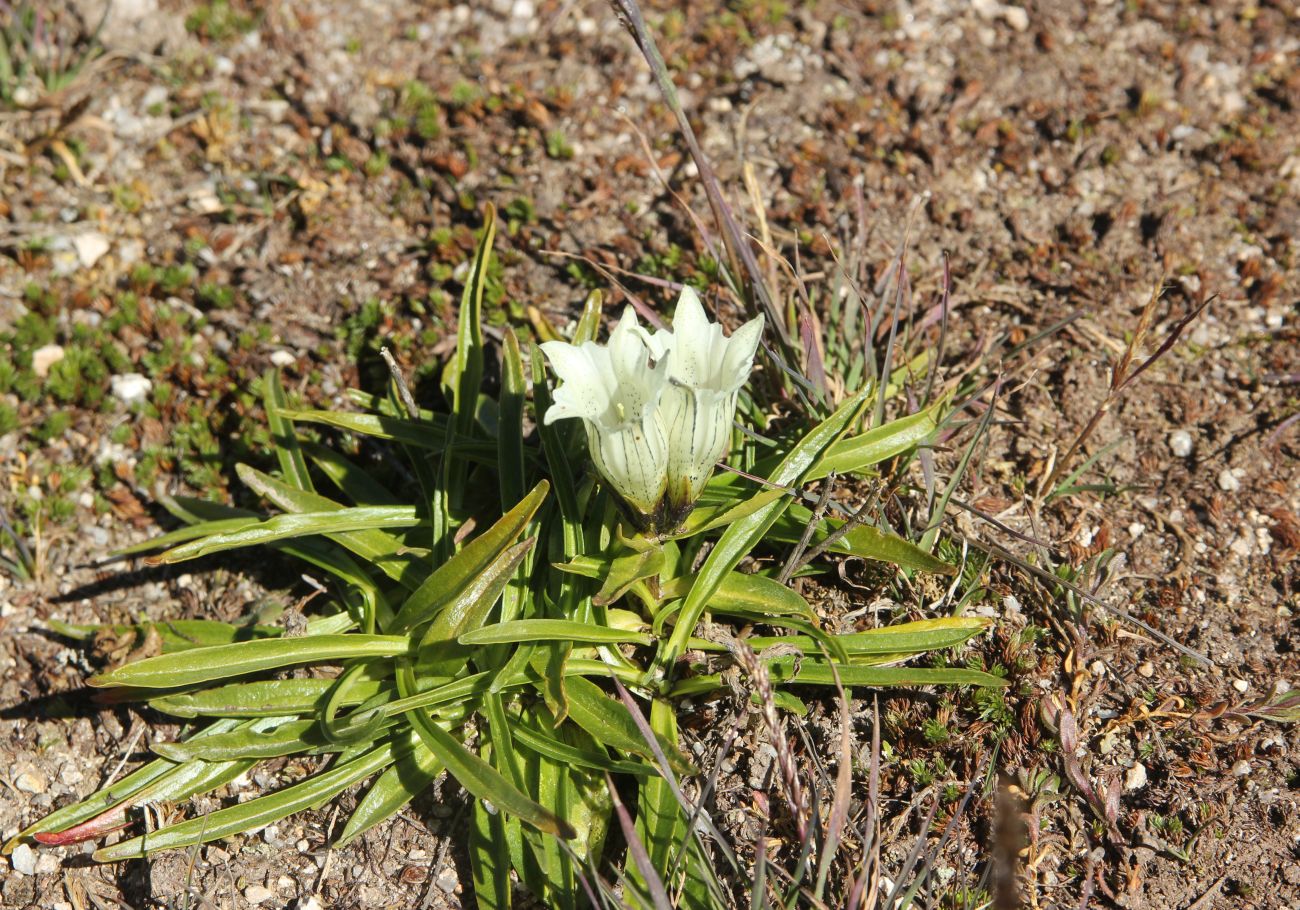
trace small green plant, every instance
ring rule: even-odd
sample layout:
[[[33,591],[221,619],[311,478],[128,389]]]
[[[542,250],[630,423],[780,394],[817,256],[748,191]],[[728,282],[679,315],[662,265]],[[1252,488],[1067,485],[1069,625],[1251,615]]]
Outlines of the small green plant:
[[[185,21],[186,30],[200,37],[213,41],[221,42],[240,34],[251,32],[257,25],[258,15],[242,11],[242,4],[233,4],[228,0],[214,0],[198,5]]]
[[[54,93],[73,83],[86,67],[104,53],[97,38],[109,12],[106,8],[96,27],[90,29],[69,11],[45,3],[21,2],[14,6],[4,5],[4,21],[0,25],[0,103],[7,107],[31,107],[39,100],[41,95]]]
[[[814,513],[796,491],[831,476],[866,475],[938,429],[939,406],[863,431],[872,399],[866,390],[849,394],[822,418],[732,439],[730,461],[745,472],[667,477],[663,489],[614,467],[613,437],[604,438],[596,471],[582,471],[592,429],[618,433],[618,415],[595,414],[583,425],[545,418],[558,401],[578,415],[583,380],[553,391],[540,350],[526,358],[511,329],[504,332],[497,397],[482,393],[487,352],[482,327],[495,225],[491,208],[461,298],[456,353],[440,374],[446,408],[420,409],[395,368],[387,396],[352,393],[361,412],[290,408],[276,373],[266,375],[261,389],[278,473],[239,465],[238,477],[277,511],[270,515],[179,496],[163,502],[187,526],[125,553],[155,550],[166,564],[257,545],[306,561],[334,581],[328,601],[298,635],[270,625],[237,626],[206,620],[112,627],[117,635],[160,636],[162,654],[107,669],[90,681],[112,699],[142,699],[156,710],[200,724],[188,739],[154,745],[155,759],[85,801],[60,809],[10,840],[57,844],[97,838],[134,822],[136,808],[147,802],[177,802],[222,786],[269,756],[332,754],[328,768],[279,790],[99,848],[97,860],[120,860],[224,838],[321,803],[355,783],[372,782],[336,840],[345,845],[398,811],[445,771],[474,797],[467,844],[479,907],[508,907],[515,878],[547,907],[576,907],[607,863],[623,871],[627,899],[648,902],[662,871],[677,867],[673,888],[689,906],[705,906],[719,886],[711,855],[676,780],[697,773],[677,734],[676,703],[727,689],[723,667],[736,660],[770,691],[769,703],[795,703],[790,687],[941,685],[1000,688],[1004,681],[979,670],[907,666],[911,657],[961,644],[988,627],[985,619],[950,616],[837,635],[824,632],[810,603],[785,583],[793,570],[824,571],[834,552],[887,563],[910,573],[952,575],[956,569],[912,542],[881,528]],[[311,438],[307,428],[340,430],[402,452],[405,477],[390,487],[343,452]],[[746,420],[764,419],[763,399],[743,382],[722,387],[717,425],[732,433],[729,406]],[[592,294],[574,331],[573,351],[599,349],[600,296]],[[745,645],[708,632],[710,617],[756,627]],[[350,334],[364,344],[384,313],[378,304],[361,308]],[[684,467],[711,461],[714,441],[684,438]],[[611,825],[620,824],[626,857],[604,857]],[[679,408],[709,389],[692,390],[689,370],[679,378]],[[285,678],[280,672],[301,667],[338,668],[333,674]],[[789,569],[738,570],[750,555]],[[98,628],[56,624],[65,635],[89,639]],[[626,807],[606,775],[622,780],[636,802]],[[641,338],[625,326],[609,351]],[[823,843],[822,878],[835,852],[834,840]],[[214,440],[193,439],[193,449],[213,454]],[[570,344],[546,352],[563,360]],[[796,567],[789,548],[808,556]]]

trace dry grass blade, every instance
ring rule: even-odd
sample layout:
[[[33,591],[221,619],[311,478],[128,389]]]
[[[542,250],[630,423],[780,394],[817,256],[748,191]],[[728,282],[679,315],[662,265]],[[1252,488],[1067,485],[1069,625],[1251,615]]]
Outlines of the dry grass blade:
[[[809,835],[808,820],[809,809],[793,754],[786,738],[784,725],[777,710],[775,695],[767,670],[752,649],[744,641],[732,639],[726,643],[740,667],[751,680],[759,699],[763,718],[775,751],[785,796],[801,844],[807,844]]]
[[[635,829],[632,819],[619,796],[608,773],[605,778],[608,791],[621,829],[634,861],[649,891],[656,910],[672,910],[672,905],[664,885]]]
[[[831,808],[826,823],[821,849],[814,892],[818,899],[822,898],[831,866],[839,847],[848,818],[852,793],[852,759],[853,755],[852,720],[849,699],[841,683],[838,672],[832,660],[830,664],[838,697],[840,729],[840,746],[835,785]]]
[[[610,0],[612,5],[644,56],[669,107],[673,111],[680,131],[694,160],[716,221],[719,225],[735,277],[744,283],[758,307],[765,313],[785,352],[792,353],[791,339],[779,309],[772,298],[754,255],[723,196],[716,177],[700,146],[678,97],[670,75],[654,40],[647,28],[637,0]]]
[[[1155,310],[1165,288],[1165,281],[1163,277],[1151,294],[1139,317],[1139,321],[1121,357],[1112,370],[1109,390],[1089,420],[1077,435],[1063,456],[1057,459],[1037,490],[1040,498],[1054,489],[1057,481],[1083,445],[1104,418],[1136,379],[1166,354],[1177,342],[1190,323],[1201,314],[1215,298],[1207,298],[1174,325],[1154,352],[1134,368],[1133,364],[1138,350],[1148,335],[1154,320]]]

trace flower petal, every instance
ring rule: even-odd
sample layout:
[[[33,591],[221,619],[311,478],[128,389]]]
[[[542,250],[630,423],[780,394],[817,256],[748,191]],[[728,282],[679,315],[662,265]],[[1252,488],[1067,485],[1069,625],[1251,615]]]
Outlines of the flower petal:
[[[729,392],[738,390],[745,383],[752,369],[754,357],[761,339],[764,327],[764,317],[760,315],[739,328],[727,341],[726,349],[721,361],[720,375],[722,388]]]

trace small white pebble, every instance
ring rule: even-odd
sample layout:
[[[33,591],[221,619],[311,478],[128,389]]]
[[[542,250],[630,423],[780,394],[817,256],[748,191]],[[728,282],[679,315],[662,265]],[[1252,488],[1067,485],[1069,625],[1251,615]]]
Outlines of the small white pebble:
[[[14,782],[14,786],[21,791],[32,794],[39,794],[44,792],[47,788],[47,782],[45,778],[37,772],[31,771],[25,771],[18,775]]]
[[[282,368],[286,368],[293,365],[297,362],[297,358],[290,352],[283,350],[276,350],[270,356],[270,360],[273,365]]]
[[[1193,440],[1191,434],[1185,430],[1176,430],[1169,435],[1168,440],[1168,444],[1172,452],[1176,457],[1185,458],[1189,456],[1193,450]]]
[[[1145,526],[1139,522],[1133,522],[1128,527],[1128,532],[1131,538],[1135,540],[1142,536],[1145,531]]]
[[[137,404],[145,401],[152,388],[152,381],[141,374],[132,372],[111,377],[111,391],[114,396],[127,405]]]
[[[316,895],[311,895],[304,901],[299,901],[299,910],[324,910],[324,907]]]
[[[1029,25],[1029,17],[1027,13],[1023,8],[1007,5],[1002,8],[1002,15],[1005,21],[1014,29],[1021,32],[1025,31]]]
[[[1250,687],[1248,682],[1244,679],[1235,679],[1232,684],[1233,688],[1239,693],[1245,694]]]
[[[15,848],[9,858],[10,863],[14,872],[24,875],[34,875],[36,870],[36,854],[28,844],[23,843]]]
[[[1231,469],[1226,468],[1219,472],[1217,479],[1217,483],[1220,489],[1226,492],[1232,493],[1240,490],[1241,485],[1240,481]]]
[[[60,862],[57,856],[52,853],[40,852],[37,857],[35,872],[38,875],[50,875],[58,872],[60,868]]]
[[[257,905],[273,899],[276,896],[272,890],[262,885],[251,885],[244,890],[244,898],[251,904]]]
[[[436,883],[440,889],[446,893],[450,893],[454,892],[458,885],[458,877],[456,871],[450,867],[445,867],[438,875],[436,879]]]
[[[1239,760],[1231,767],[1230,774],[1235,777],[1243,777],[1249,774],[1251,770],[1250,762],[1244,760]]]
[[[52,366],[64,358],[65,352],[61,346],[56,344],[49,344],[36,349],[32,354],[32,370],[37,377],[42,379],[48,376],[49,371]]]
[[[1135,762],[1133,766],[1127,771],[1124,781],[1124,790],[1135,790],[1144,787],[1147,783],[1147,770],[1141,762]]]
[[[72,243],[82,268],[91,268],[110,248],[110,242],[108,238],[97,232],[87,232],[73,238]]]
[[[1101,661],[1097,660],[1092,663],[1089,667],[1090,672],[1095,676],[1100,677],[1104,675],[1106,671],[1105,665]]]

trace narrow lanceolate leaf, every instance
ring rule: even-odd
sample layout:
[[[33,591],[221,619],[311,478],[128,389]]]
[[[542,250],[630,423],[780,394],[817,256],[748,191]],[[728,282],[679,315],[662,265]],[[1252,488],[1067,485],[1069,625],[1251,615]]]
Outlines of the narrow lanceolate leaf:
[[[860,525],[851,529],[829,548],[831,552],[886,562],[903,568],[947,575],[955,574],[956,568],[931,554],[921,547],[895,534],[889,533],[869,525]],[[801,505],[792,503],[788,511],[770,529],[771,538],[785,542],[794,542],[802,538],[808,521],[812,520],[812,513]],[[810,539],[811,546],[819,544],[844,523],[838,519],[824,518],[822,526],[816,529]]]
[[[68,844],[97,838],[112,830],[123,827],[129,822],[128,811],[140,805],[179,802],[199,794],[206,793],[226,785],[254,766],[256,759],[205,762],[195,761],[173,766],[173,771],[163,776],[128,800],[122,802],[79,825],[53,833],[49,832],[36,833],[32,837],[40,843],[52,846]]]
[[[848,474],[864,470],[928,441],[938,426],[940,403],[918,413],[890,422],[859,435],[848,437],[835,442],[809,471],[804,480],[815,480],[834,472],[838,474]]]
[[[305,423],[315,423],[358,434],[401,443],[419,448],[440,451],[446,447],[446,420],[442,418],[429,423],[380,414],[367,414],[340,412],[325,410],[297,410],[287,409],[281,412],[283,417]]]
[[[378,526],[365,529],[326,533],[327,537],[413,590],[424,575],[402,537],[392,534]],[[299,490],[247,465],[241,464],[236,467],[237,475],[245,485],[289,513],[341,512],[345,508],[341,503],[316,493]]]
[[[23,840],[41,832],[62,831],[77,826],[130,799],[164,777],[175,774],[180,766],[162,758],[147,763],[104,789],[81,801],[62,807],[20,832],[0,847],[0,854],[7,855]],[[221,719],[195,735],[199,737],[226,732],[236,728],[238,721]]]
[[[416,732],[429,750],[444,763],[449,773],[474,797],[490,801],[499,811],[506,811],[544,832],[570,839],[575,834],[569,824],[523,794],[488,763],[465,747],[460,741],[434,723],[424,708],[417,708],[407,713]],[[398,670],[399,689],[405,698],[414,693],[414,674],[408,666]]]
[[[988,687],[1005,687],[1009,683],[1003,678],[979,671],[962,669],[895,667],[882,668],[840,664],[836,666],[841,684],[847,687],[886,687],[932,685],[972,685]],[[796,665],[794,661],[782,660],[768,664],[773,682],[789,684],[835,685],[835,676],[826,662],[806,660]]]
[[[525,558],[535,545],[537,538],[530,537],[506,550],[454,600],[433,618],[420,643],[420,669],[425,676],[454,676],[463,668],[473,649],[458,642],[459,637],[480,627],[486,620],[505,588]]]
[[[265,717],[314,712],[322,708],[334,684],[334,679],[307,679],[265,680],[208,688],[193,692],[164,695],[149,701],[151,707],[168,714],[181,717],[211,716],[226,717]],[[360,704],[383,690],[386,684],[375,679],[353,683],[343,703],[347,705]]]
[[[673,539],[683,539],[720,528],[724,528],[733,523],[752,514],[780,498],[790,496],[787,491],[779,489],[770,489],[761,491],[737,504],[730,496],[719,502],[713,503],[700,503],[687,518],[680,529],[669,537]]]
[[[343,634],[257,640],[163,655],[123,665],[92,677],[87,683],[96,687],[125,686],[145,688],[173,688],[306,663],[327,662],[355,658],[400,656],[410,652],[411,640],[405,636]]]
[[[151,539],[113,551],[113,555],[117,557],[132,555],[170,547],[207,536],[234,532],[254,525],[263,520],[263,516],[247,512],[241,515],[205,521],[183,527]]]
[[[883,667],[836,663],[835,669],[838,673],[840,684],[846,687],[866,687],[889,688],[902,687],[968,685],[987,687],[1006,687],[1009,683],[1005,679],[982,671],[942,668]],[[800,662],[783,658],[768,663],[769,672],[774,683],[783,685],[802,684],[821,686],[835,686],[836,675],[825,661],[804,660]],[[689,678],[672,687],[671,694],[679,697],[722,689],[726,684],[720,674]]]
[[[648,645],[652,639],[644,633],[622,630],[565,620],[549,619],[529,619],[489,625],[459,636],[459,642],[464,645],[484,645],[531,641],[564,641],[586,643],[633,643]]]
[[[244,759],[260,759],[294,754],[310,751],[341,751],[344,745],[333,743],[325,737],[317,720],[281,719],[281,723],[273,723],[276,719],[268,718],[251,727],[197,740],[174,743],[154,743],[151,748],[159,755],[180,762],[196,759],[208,762]]]
[[[455,366],[456,382],[453,398],[453,413],[457,437],[466,438],[472,434],[477,399],[482,381],[483,364],[482,303],[486,287],[496,227],[495,210],[490,203],[485,207],[482,234],[464,288],[459,315]]]
[[[396,756],[393,765],[379,776],[358,805],[334,844],[335,849],[342,848],[366,831],[391,817],[431,784],[445,768],[421,741],[408,754]]]
[[[396,505],[400,500],[374,478],[370,472],[359,466],[334,449],[314,442],[303,442],[301,446],[303,451],[320,470],[356,505]]]
[[[547,494],[550,485],[543,480],[529,494],[486,531],[478,536],[447,562],[440,566],[409,596],[392,623],[390,631],[405,632],[433,618],[457,601],[500,556],[525,529]]]
[[[584,677],[575,676],[567,678],[568,716],[598,742],[623,754],[630,753],[646,756],[653,760],[653,752],[626,706],[608,696],[594,682]],[[695,768],[671,743],[661,740],[660,745],[674,771],[679,774],[688,775],[696,773]]]
[[[83,641],[89,641],[102,631],[110,633],[119,642],[129,635],[135,635],[137,641],[142,641],[154,633],[159,637],[164,653],[254,639],[278,637],[283,633],[279,627],[262,625],[241,626],[209,620],[179,620],[130,624],[70,624],[55,620],[48,620],[49,628],[57,634]]]
[[[665,556],[663,548],[656,546],[641,552],[618,557],[612,560],[599,592],[593,596],[593,603],[603,606],[613,603],[638,581],[658,576],[664,568]]]
[[[789,504],[783,497],[768,504],[729,526],[707,558],[686,598],[671,637],[660,656],[661,665],[669,669],[685,650],[687,642],[709,601],[725,578],[765,535]],[[843,432],[860,411],[865,399],[861,392],[844,403],[828,418],[808,433],[790,452],[768,479],[776,486],[787,487],[795,485],[822,454]]]
[[[918,653],[951,647],[961,644],[991,626],[992,619],[972,617],[943,617],[904,623],[855,633],[831,636],[848,655],[885,655]],[[748,639],[747,643],[756,651],[776,645],[792,645],[801,649],[806,654],[817,654],[819,645],[810,636],[759,636]]]
[[[113,862],[141,857],[160,850],[178,848],[220,839],[246,830],[265,826],[311,806],[320,804],[355,783],[377,772],[392,762],[399,750],[393,743],[386,743],[357,758],[282,790],[149,833],[96,851],[93,858],[99,862]]]
[[[292,538],[315,535],[326,535],[385,528],[410,528],[420,524],[415,509],[409,506],[372,506],[347,508],[326,512],[313,512],[279,515],[239,530],[213,535],[171,549],[157,556],[159,562],[172,563],[195,558],[226,550],[261,545]]]
[[[274,447],[285,481],[304,491],[314,490],[305,459],[301,450],[292,422],[284,416],[283,411],[288,406],[278,370],[268,369],[263,376],[264,391],[263,402]]]
[[[523,423],[526,394],[526,385],[519,342],[512,328],[506,327],[503,347],[501,389],[499,411],[498,450],[499,478],[503,512],[523,499],[525,488],[523,434]]]
[[[733,571],[724,576],[709,604],[710,611],[732,615],[764,617],[773,615],[798,616],[816,622],[816,615],[811,605],[799,593],[769,577]],[[664,600],[684,596],[688,592],[696,577],[691,575],[670,580],[664,585],[661,592]]]

